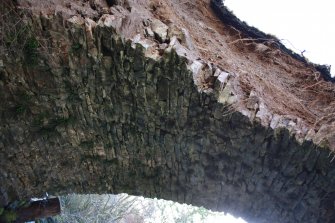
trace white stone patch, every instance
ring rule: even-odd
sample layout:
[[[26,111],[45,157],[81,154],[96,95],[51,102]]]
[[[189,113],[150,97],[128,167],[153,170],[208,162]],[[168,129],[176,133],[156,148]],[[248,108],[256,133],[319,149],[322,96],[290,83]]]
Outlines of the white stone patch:
[[[132,39],[132,43],[138,43],[140,41],[141,37],[141,36],[142,35],[139,34],[135,35]]]
[[[84,19],[80,16],[76,16],[76,15],[72,17],[67,20],[68,22],[79,25],[83,25],[85,23]]]
[[[280,118],[280,116],[276,114],[274,114],[270,124],[270,127],[273,129],[275,129],[278,125]]]
[[[150,27],[146,27],[145,29],[145,33],[147,37],[155,38],[154,37],[154,33]]]
[[[88,18],[85,19],[86,36],[87,40],[88,54],[93,58],[96,60],[97,59],[98,51],[96,47],[94,42],[93,29],[95,29],[96,25],[95,21],[92,20]]]
[[[140,44],[144,49],[145,50],[144,55],[155,60],[157,60],[161,57],[157,48],[157,43],[149,39],[145,38],[142,37],[141,34],[137,34],[132,38],[132,42],[131,44],[132,48],[136,49],[136,44]]]
[[[167,47],[167,52],[171,51],[171,49],[174,49],[177,53],[179,55],[185,57],[190,61],[196,61],[196,57],[195,54],[188,49],[179,42],[176,36],[174,36],[170,39],[170,43],[168,49]]]
[[[117,17],[114,15],[113,15],[106,14],[102,15],[98,22],[98,25],[101,26],[111,27],[118,30],[122,25],[122,19],[121,17]]]
[[[193,75],[193,79],[196,80],[200,73],[200,72],[204,66],[204,64],[197,60],[194,60],[190,67],[191,70]]]
[[[321,125],[320,129],[316,133],[313,138],[313,141],[318,145],[321,147],[326,148],[328,147],[333,148],[335,147],[335,123],[331,123],[329,124],[325,124]]]
[[[182,31],[184,35],[186,47],[190,50],[193,51],[197,51],[197,50],[188,31],[189,30],[187,30],[183,28],[182,27]]]
[[[228,82],[229,74],[230,73],[224,72],[220,72],[220,74],[218,76],[217,80],[221,82],[219,83],[226,84]]]
[[[251,120],[252,120],[254,115],[253,114],[250,110],[246,109],[243,109],[243,107],[240,111],[243,115],[247,117]]]
[[[150,48],[155,48],[157,45],[155,42],[148,39],[141,39],[137,42],[142,45],[145,49],[146,50]]]
[[[259,105],[259,111],[255,114],[257,115],[255,116],[261,120],[261,124],[267,127],[270,125],[272,117],[272,115],[269,111],[266,106],[262,101]]]
[[[154,19],[151,24],[151,28],[154,33],[164,42],[167,40],[168,30],[168,26],[166,25],[162,22],[160,20]]]
[[[226,104],[224,103],[232,104],[236,102],[237,101],[237,97],[234,92],[233,90],[233,86],[232,86],[231,82],[227,82],[227,83],[220,93],[219,95],[218,102]]]
[[[307,134],[305,138],[307,140],[312,140],[315,135],[315,130],[314,129],[310,129],[307,133]]]

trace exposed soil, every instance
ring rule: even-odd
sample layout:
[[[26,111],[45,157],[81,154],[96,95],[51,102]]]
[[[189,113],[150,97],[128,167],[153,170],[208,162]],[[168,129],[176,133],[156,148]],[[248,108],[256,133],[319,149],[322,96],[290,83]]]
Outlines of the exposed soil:
[[[202,58],[216,64],[222,69],[230,73],[237,74],[238,81],[242,97],[241,103],[247,103],[250,93],[252,92],[262,99],[270,111],[274,114],[283,115],[295,120],[300,119],[304,120],[308,128],[313,128],[316,133],[322,125],[327,126],[329,132],[335,131],[335,84],[324,80],[313,65],[308,65],[293,58],[286,53],[278,49],[277,45],[270,41],[267,43],[258,43],[252,39],[247,37],[240,31],[231,26],[225,26],[216,15],[210,6],[210,0],[201,0],[187,1],[177,0],[163,1],[153,0],[155,6],[154,15],[161,20],[168,22],[172,22],[188,29]],[[329,144],[335,143],[335,134],[331,138],[333,142]]]

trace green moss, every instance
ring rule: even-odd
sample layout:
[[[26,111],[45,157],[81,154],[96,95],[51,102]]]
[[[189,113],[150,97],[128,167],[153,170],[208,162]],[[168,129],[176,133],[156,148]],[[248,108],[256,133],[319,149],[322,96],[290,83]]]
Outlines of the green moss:
[[[19,115],[25,113],[26,110],[27,112],[27,107],[23,105],[18,105],[15,107],[15,111],[17,115]]]
[[[15,212],[10,210],[7,211],[6,209],[1,216],[1,219],[0,220],[3,219],[5,223],[8,223],[15,222],[15,221],[17,218],[17,216]]]
[[[35,37],[32,37],[28,38],[24,46],[24,50],[23,50],[25,62],[27,66],[36,66],[38,63],[38,51],[39,43]]]
[[[82,45],[79,43],[74,43],[71,47],[70,52],[73,53],[77,53],[82,49]]]
[[[25,113],[25,112],[29,110],[29,107],[31,103],[31,96],[26,92],[18,92],[17,95],[16,106],[14,108],[14,112],[16,115],[20,115]]]
[[[39,44],[36,38],[34,37],[30,37],[27,41],[25,45],[25,48],[28,50],[34,50],[38,48]]]

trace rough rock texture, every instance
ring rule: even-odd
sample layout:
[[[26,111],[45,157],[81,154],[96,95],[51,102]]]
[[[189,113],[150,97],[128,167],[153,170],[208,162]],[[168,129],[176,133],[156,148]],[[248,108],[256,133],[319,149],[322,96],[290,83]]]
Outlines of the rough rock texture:
[[[203,206],[215,210],[223,210],[244,218],[250,222],[335,222],[335,167],[329,147],[329,142],[322,148],[314,142],[303,139],[298,142],[292,131],[297,124],[290,118],[283,120],[281,115],[274,116],[254,90],[248,95],[249,99],[243,108],[233,105],[241,100],[236,89],[237,75],[199,58],[201,49],[192,39],[192,32],[161,19],[152,17],[145,7],[151,5],[146,1],[117,1],[119,5],[110,1],[91,1],[83,3],[79,1],[64,1],[54,9],[52,3],[46,7],[51,13],[38,9],[38,1],[20,1],[22,5],[30,2],[30,8],[25,15],[25,22],[29,24],[39,46],[29,37],[22,47],[23,54],[13,54],[9,51],[1,56],[0,79],[0,175],[1,205],[15,199],[40,195],[46,191],[52,194],[77,193],[125,193],[161,198]],[[317,133],[333,134],[321,128]]]

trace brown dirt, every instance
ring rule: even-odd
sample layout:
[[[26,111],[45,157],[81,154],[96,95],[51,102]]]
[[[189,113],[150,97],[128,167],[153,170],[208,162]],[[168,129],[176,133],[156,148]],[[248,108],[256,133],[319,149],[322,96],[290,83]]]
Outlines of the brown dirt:
[[[166,22],[172,22],[188,29],[201,55],[201,57],[216,64],[222,69],[232,73],[238,74],[239,86],[246,101],[251,91],[255,92],[258,97],[262,98],[267,106],[274,114],[285,115],[292,117],[300,118],[305,121],[308,126],[317,130],[324,124],[328,125],[335,122],[335,84],[323,80],[313,66],[307,66],[301,62],[296,60],[279,50],[276,45],[270,42],[266,45],[257,43],[244,37],[242,33],[232,27],[226,26],[218,19],[210,7],[210,0],[195,0],[191,1],[179,0],[162,1],[158,0],[154,0],[153,3],[155,9],[153,12],[156,17]]]

